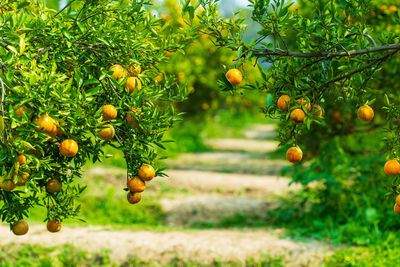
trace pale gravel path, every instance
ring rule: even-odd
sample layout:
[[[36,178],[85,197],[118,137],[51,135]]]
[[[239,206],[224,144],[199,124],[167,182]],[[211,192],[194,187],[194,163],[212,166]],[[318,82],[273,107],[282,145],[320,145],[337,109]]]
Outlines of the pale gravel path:
[[[278,238],[282,234],[282,230],[253,230],[249,229],[237,230],[209,230],[187,231],[156,232],[144,231],[109,231],[99,227],[75,228],[64,227],[61,232],[54,234],[47,233],[42,226],[34,225],[27,236],[16,237],[9,232],[9,228],[5,226],[0,226],[0,244],[5,245],[9,243],[22,244],[35,244],[52,247],[66,244],[70,244],[88,252],[97,252],[101,249],[112,249],[110,257],[117,262],[124,262],[130,257],[136,257],[154,262],[167,263],[176,257],[205,264],[210,263],[215,259],[223,262],[230,261],[238,261],[242,262],[250,258],[257,258],[263,254],[277,256],[285,256],[289,262],[286,266],[319,266],[324,256],[332,252],[332,248],[318,241],[299,242]]]
[[[274,151],[277,147],[279,143],[275,141],[254,140],[250,139],[209,139],[205,140],[205,144],[211,146],[215,150],[239,151],[256,152],[265,153]]]
[[[190,226],[196,223],[203,222],[210,223],[217,223],[224,219],[233,217],[238,214],[244,215],[250,219],[255,218],[266,218],[266,213],[270,210],[272,205],[277,206],[266,201],[258,199],[242,197],[227,197],[211,195],[198,195],[200,196],[179,197],[175,199],[171,199],[165,198],[160,201],[162,209],[166,214],[165,223],[170,226]]]
[[[282,195],[299,188],[299,186],[293,185],[289,187],[290,179],[284,177],[272,176],[263,176],[251,175],[220,173],[196,171],[178,170],[168,170],[167,172],[170,177],[163,179],[167,185],[177,188],[190,190],[190,191],[207,193],[211,192],[228,193],[234,194],[237,193],[259,194],[266,195],[270,194],[273,195]]]
[[[242,174],[220,173],[199,171],[179,170],[167,170],[166,173],[170,176],[166,178],[154,178],[149,184],[149,190],[152,190],[152,187],[157,188],[158,183],[163,183],[173,188],[187,190],[194,193],[203,193],[208,194],[212,192],[223,194],[239,195],[244,194],[251,196],[284,195],[291,191],[299,190],[300,186],[295,184],[289,185],[291,179],[272,175],[270,176],[246,175]],[[90,176],[103,176],[108,184],[114,184],[120,187],[123,180],[121,177],[125,177],[126,171],[122,169],[112,168],[93,168],[86,173]]]

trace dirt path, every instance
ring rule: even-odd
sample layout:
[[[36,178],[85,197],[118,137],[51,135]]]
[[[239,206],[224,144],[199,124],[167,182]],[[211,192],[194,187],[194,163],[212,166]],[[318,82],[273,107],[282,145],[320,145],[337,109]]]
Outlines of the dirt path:
[[[263,218],[272,207],[276,206],[276,196],[288,194],[299,187],[295,185],[289,186],[290,179],[279,176],[279,170],[287,165],[284,161],[269,159],[267,152],[273,151],[278,144],[274,141],[261,139],[275,137],[274,127],[269,125],[258,125],[249,129],[245,133],[246,139],[216,139],[206,142],[214,148],[215,152],[192,154],[185,154],[169,163],[174,169],[167,171],[169,178],[157,178],[149,184],[147,191],[157,193],[164,185],[187,193],[177,193],[158,200],[165,214],[165,224],[178,230],[165,232],[147,231],[112,231],[99,227],[71,228],[65,227],[59,234],[49,234],[39,225],[33,226],[28,235],[21,237],[16,237],[10,233],[8,227],[0,225],[0,245],[12,242],[17,244],[30,243],[51,246],[66,244],[71,244],[84,250],[96,252],[103,248],[110,249],[112,259],[118,262],[122,262],[133,256],[143,259],[162,263],[166,263],[175,258],[206,264],[216,260],[223,262],[230,261],[244,262],[250,258],[257,258],[262,254],[285,257],[287,266],[319,266],[324,257],[336,250],[331,245],[315,241],[299,242],[282,238],[284,230],[262,228],[254,229],[237,229],[193,230],[189,226],[199,222],[218,222],[225,218],[240,214],[253,218]],[[121,177],[125,177],[125,170],[115,169],[94,168],[87,172],[88,178],[102,176],[107,184],[121,188]]]
[[[299,242],[278,238],[282,234],[282,230],[253,230],[249,229],[239,230],[213,230],[158,232],[142,231],[108,231],[99,227],[77,228],[63,228],[59,234],[50,234],[45,231],[42,226],[33,226],[27,236],[16,237],[10,233],[8,227],[0,226],[0,243],[4,245],[11,242],[18,244],[39,244],[43,246],[56,246],[66,244],[70,244],[89,252],[96,252],[102,249],[111,249],[111,258],[117,262],[124,262],[130,257],[134,257],[164,264],[175,258],[184,259],[205,264],[211,263],[215,259],[223,262],[232,261],[244,262],[250,258],[257,258],[261,255],[271,255],[287,257],[288,262],[287,266],[318,266],[323,256],[332,249],[328,246],[317,241]]]

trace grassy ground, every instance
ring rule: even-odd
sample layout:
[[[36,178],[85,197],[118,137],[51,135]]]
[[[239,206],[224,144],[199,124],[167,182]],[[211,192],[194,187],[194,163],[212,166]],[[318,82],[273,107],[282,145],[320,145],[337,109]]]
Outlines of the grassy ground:
[[[105,250],[97,253],[90,253],[77,249],[69,245],[58,247],[45,248],[36,246],[26,245],[24,246],[10,246],[0,251],[0,266],[5,267],[17,266],[32,267],[50,267],[57,266],[61,267],[74,266],[86,267],[107,266],[148,266],[185,267],[204,266],[199,263],[187,261],[183,259],[176,258],[169,263],[163,264],[152,261],[146,261],[133,257],[126,261],[121,263],[116,263],[111,260],[109,256],[109,251]],[[248,259],[245,263],[239,262],[223,262],[216,260],[212,263],[207,265],[216,267],[223,266],[264,266],[279,267],[284,266],[284,259],[280,257],[273,257],[265,255],[261,255],[258,259]]]

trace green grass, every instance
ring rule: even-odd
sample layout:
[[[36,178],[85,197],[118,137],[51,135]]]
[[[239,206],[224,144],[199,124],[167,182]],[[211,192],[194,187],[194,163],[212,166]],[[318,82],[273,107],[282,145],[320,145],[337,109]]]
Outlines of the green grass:
[[[328,267],[345,266],[385,267],[392,267],[399,266],[400,258],[399,248],[400,244],[399,239],[399,234],[391,233],[385,237],[387,238],[380,238],[375,245],[364,247],[354,247],[343,249],[336,251],[333,255],[326,258],[324,266]]]
[[[145,260],[138,258],[128,258],[125,262],[117,264],[111,260],[109,250],[101,250],[95,253],[91,253],[80,250],[70,245],[66,245],[59,247],[55,247],[47,248],[36,245],[25,245],[21,246],[13,245],[8,245],[0,248],[0,267],[15,267],[19,266],[30,267],[67,267],[78,266],[83,267],[110,266],[114,267],[119,266],[125,267],[132,266],[150,266],[183,267],[206,266],[213,266],[217,267],[228,266],[236,267],[243,266],[243,263],[231,261],[225,262],[219,260],[215,260],[211,263],[206,264],[202,263],[185,260],[178,257],[174,258],[167,264],[161,264],[153,260]],[[252,258],[245,261],[245,266],[284,267],[284,260],[282,257],[266,255],[261,255],[256,259]]]

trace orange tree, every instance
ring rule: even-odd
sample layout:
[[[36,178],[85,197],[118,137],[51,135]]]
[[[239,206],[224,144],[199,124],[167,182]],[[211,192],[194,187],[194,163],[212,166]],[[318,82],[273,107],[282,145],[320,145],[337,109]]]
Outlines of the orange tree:
[[[239,113],[245,109],[247,111],[255,111],[260,102],[260,98],[251,91],[240,90],[234,94],[230,92],[222,93],[219,92],[225,87],[217,82],[221,76],[221,71],[227,68],[229,69],[234,63],[234,56],[229,49],[216,48],[211,39],[205,34],[198,32],[198,38],[183,50],[175,53],[169,53],[169,60],[159,67],[166,74],[175,75],[177,83],[187,86],[190,94],[187,101],[177,103],[177,108],[188,116],[201,118],[208,115],[213,116],[220,110],[225,109],[234,114]],[[160,14],[160,17],[172,32],[177,30],[192,27],[184,19],[177,0],[167,0],[155,6]],[[254,80],[260,77],[259,72],[249,71],[245,73],[248,80]],[[248,70],[252,69],[251,64],[244,64],[243,69]],[[197,13],[201,14],[203,11],[198,8]],[[158,78],[162,83],[162,74]],[[198,25],[199,21],[194,21]]]
[[[294,181],[306,186],[315,180],[319,186],[308,188],[302,201],[297,204],[299,214],[304,214],[308,203],[316,204],[310,212],[316,216],[324,214],[336,223],[343,224],[355,219],[367,226],[360,228],[367,234],[371,233],[368,226],[373,226],[376,231],[399,226],[398,219],[386,215],[393,212],[394,199],[400,193],[398,164],[400,143],[398,119],[400,115],[400,88],[395,78],[398,72],[399,30],[399,17],[395,1],[389,5],[380,2],[344,0],[340,1],[330,0],[300,1],[296,5],[283,1],[249,0],[253,12],[252,19],[262,26],[256,38],[248,42],[242,38],[243,20],[238,16],[228,20],[218,17],[216,0],[205,0],[200,2],[206,11],[198,17],[203,26],[202,30],[212,37],[217,46],[228,47],[236,53],[236,69],[240,69],[246,61],[255,64],[266,63],[270,65],[262,72],[264,78],[254,83],[241,82],[238,86],[230,75],[223,78],[226,90],[237,90],[241,88],[254,88],[266,95],[268,101],[263,111],[268,117],[280,119],[279,138],[281,145],[289,149],[286,156],[289,161],[296,163],[291,169]],[[194,17],[196,7],[187,1],[182,10]],[[282,218],[290,214],[282,210]],[[392,160],[384,167],[386,160]],[[396,205],[396,213],[400,210]],[[391,199],[388,205],[387,197]]]
[[[85,188],[81,182],[82,168],[88,160],[95,162],[101,160],[104,155],[103,146],[110,145],[123,151],[127,164],[128,200],[131,204],[140,201],[140,192],[144,190],[144,184],[155,176],[164,176],[163,171],[152,167],[158,159],[157,147],[163,148],[163,133],[173,125],[178,116],[173,107],[173,103],[181,101],[187,96],[186,89],[167,76],[161,85],[153,79],[159,74],[157,64],[168,60],[165,51],[174,51],[182,48],[193,38],[190,29],[169,32],[162,26],[162,22],[147,11],[151,1],[139,1],[71,0],[58,12],[47,8],[43,1],[9,1],[0,2],[0,28],[2,39],[0,45],[1,91],[0,120],[1,144],[0,213],[2,221],[9,222],[15,234],[25,234],[29,228],[23,219],[29,216],[29,210],[39,205],[47,207],[48,231],[55,232],[61,230],[61,220],[78,215],[80,207],[76,200]]]

